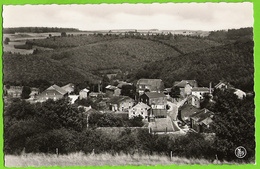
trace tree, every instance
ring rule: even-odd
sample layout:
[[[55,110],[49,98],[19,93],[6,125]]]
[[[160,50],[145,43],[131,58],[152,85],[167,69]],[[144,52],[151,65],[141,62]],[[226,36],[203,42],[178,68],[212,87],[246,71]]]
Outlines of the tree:
[[[61,37],[66,37],[67,36],[66,32],[61,32]]]
[[[24,86],[22,91],[21,98],[23,99],[27,99],[31,96],[29,96],[31,92],[31,91],[30,87],[26,86]]]
[[[128,96],[132,98],[135,98],[136,91],[136,87],[133,85],[122,85],[121,94],[121,95]]]
[[[173,98],[179,98],[180,96],[180,88],[176,86],[175,86],[171,89],[170,96]]]
[[[233,160],[237,159],[234,153],[235,149],[239,146],[245,147],[247,151],[247,156],[242,160],[246,160],[250,159],[255,158],[255,114],[254,97],[247,97],[243,100],[239,100],[232,90],[227,90],[223,91],[219,90],[214,93],[214,99],[216,103],[213,109],[214,114],[215,113],[213,121],[213,129],[216,135],[215,142],[215,147],[219,158],[227,160]]]
[[[10,40],[10,38],[6,37],[4,41],[4,44],[9,44]]]

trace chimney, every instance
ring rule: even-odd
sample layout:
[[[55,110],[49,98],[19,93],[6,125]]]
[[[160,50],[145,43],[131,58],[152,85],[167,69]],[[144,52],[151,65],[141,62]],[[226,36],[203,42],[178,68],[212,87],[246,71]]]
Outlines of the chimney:
[[[211,95],[212,93],[212,82],[210,82],[209,87],[209,91]]]

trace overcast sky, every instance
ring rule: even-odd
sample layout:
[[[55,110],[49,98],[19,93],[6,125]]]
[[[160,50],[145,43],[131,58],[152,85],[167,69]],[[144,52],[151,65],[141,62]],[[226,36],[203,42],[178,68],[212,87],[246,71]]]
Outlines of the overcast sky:
[[[185,29],[192,30],[215,30],[246,27],[253,27],[253,4],[248,2],[244,3],[189,3],[143,4],[109,4],[93,5],[89,4],[83,5],[21,5],[12,6],[14,5],[3,6],[3,27],[27,27],[31,26],[36,27],[62,27],[77,28],[81,30],[99,30],[122,29],[149,29],[172,30],[181,30]]]

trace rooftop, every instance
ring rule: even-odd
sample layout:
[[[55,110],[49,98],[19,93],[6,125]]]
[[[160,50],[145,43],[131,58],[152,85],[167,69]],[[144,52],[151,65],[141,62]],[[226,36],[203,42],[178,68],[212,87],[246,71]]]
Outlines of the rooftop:
[[[166,95],[162,93],[154,92],[147,92],[143,94],[146,95],[150,98],[157,98],[162,97],[166,97]]]
[[[196,114],[191,115],[190,118],[199,123],[205,123],[203,124],[207,125],[213,121],[212,118],[214,115],[214,113],[205,108],[201,110],[200,111],[195,113]]]
[[[131,99],[132,100],[130,97],[126,96],[115,96],[111,98],[108,100],[108,103],[115,104],[117,104],[126,100]]]
[[[140,79],[137,81],[137,85],[148,85],[154,88],[160,89],[161,88],[163,83],[161,79]]]
[[[201,110],[199,109],[194,106],[187,104],[183,105],[180,109],[181,115],[181,119],[184,120],[185,120],[185,118],[189,117],[195,113]]]
[[[207,87],[195,87],[190,90],[195,91],[202,91],[209,92],[211,90]]]
[[[188,84],[189,84],[193,87],[196,86],[197,82],[196,80],[183,80],[179,82],[177,82],[173,85],[175,86],[182,87],[182,88],[186,86]]]
[[[46,89],[47,91],[50,90],[55,90],[61,94],[64,95],[67,93],[65,90],[55,84]]]

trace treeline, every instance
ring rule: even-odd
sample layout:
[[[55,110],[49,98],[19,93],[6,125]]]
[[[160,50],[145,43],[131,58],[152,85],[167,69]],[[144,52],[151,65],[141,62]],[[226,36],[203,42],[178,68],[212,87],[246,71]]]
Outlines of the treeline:
[[[3,33],[6,34],[13,34],[17,32],[18,32],[25,33],[23,32],[32,33],[40,33],[57,32],[78,32],[79,30],[80,29],[70,28],[66,28],[50,27],[16,27],[12,28],[3,28]]]
[[[211,81],[215,86],[220,80],[225,80],[229,82],[236,87],[245,91],[253,91],[254,81],[254,64],[253,49],[254,45],[253,41],[248,41],[243,43],[234,43],[216,47],[212,47],[208,49],[198,51],[186,54],[173,58],[168,58],[160,61],[156,61],[148,64],[142,68],[137,71],[135,75],[135,79],[144,78],[161,78],[164,82],[167,87],[172,87],[174,81],[185,79],[196,79],[199,83],[200,86],[208,87]]]
[[[208,39],[209,39],[223,43],[238,42],[244,42],[249,40],[253,40],[253,28],[251,27],[247,27],[249,28],[232,29],[228,29],[226,32],[225,30],[215,31],[210,32],[210,33],[207,38]]]

